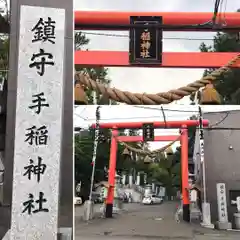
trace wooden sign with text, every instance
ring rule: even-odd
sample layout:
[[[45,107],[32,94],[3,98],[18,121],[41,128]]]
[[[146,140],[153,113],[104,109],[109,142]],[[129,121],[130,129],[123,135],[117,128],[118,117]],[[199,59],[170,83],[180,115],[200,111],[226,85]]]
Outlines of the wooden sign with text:
[[[152,27],[148,27],[149,23],[151,25],[157,24],[162,25],[162,17],[140,16],[131,16],[130,19],[130,23],[134,25],[143,25],[147,27],[141,28],[138,27],[130,29],[130,37],[129,60],[130,64],[143,65],[152,65],[156,64],[158,65],[162,63],[162,29]]]
[[[154,141],[154,127],[153,123],[144,123],[142,128],[143,130],[143,141],[147,142],[148,141]]]

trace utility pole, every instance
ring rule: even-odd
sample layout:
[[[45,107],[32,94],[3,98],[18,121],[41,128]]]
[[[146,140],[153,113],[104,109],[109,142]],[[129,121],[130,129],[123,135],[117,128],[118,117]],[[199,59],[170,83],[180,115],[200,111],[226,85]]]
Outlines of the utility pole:
[[[99,130],[100,112],[100,106],[97,106],[96,111],[96,123],[95,134],[94,145],[92,161],[92,169],[91,182],[90,186],[89,201],[86,201],[86,219],[87,221],[91,219],[92,217],[93,206],[92,199],[93,187],[94,183],[95,169],[95,165],[97,153],[97,149],[99,138]]]
[[[203,214],[202,221],[202,225],[209,228],[213,228],[213,226],[211,223],[210,207],[210,203],[207,203],[206,184],[206,171],[204,153],[204,140],[203,123],[203,119],[201,106],[199,106],[199,135],[200,153],[200,159],[202,170],[202,176],[203,190],[203,194],[202,213]]]

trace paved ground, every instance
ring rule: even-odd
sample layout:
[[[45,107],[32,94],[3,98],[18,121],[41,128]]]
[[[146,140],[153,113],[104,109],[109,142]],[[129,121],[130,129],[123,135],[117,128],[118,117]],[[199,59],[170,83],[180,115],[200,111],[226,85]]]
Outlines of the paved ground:
[[[198,225],[182,223],[175,223],[174,217],[175,203],[168,202],[161,205],[149,206],[144,206],[137,204],[126,204],[125,206],[126,210],[112,219],[102,219],[98,213],[98,218],[88,223],[83,222],[81,218],[83,212],[82,208],[77,207],[75,213],[75,232],[76,240],[86,239],[84,240],[102,240],[104,239],[111,240],[143,240],[147,239],[156,240],[218,240],[240,240],[240,232],[219,231],[202,228]],[[95,208],[99,210],[99,207]]]

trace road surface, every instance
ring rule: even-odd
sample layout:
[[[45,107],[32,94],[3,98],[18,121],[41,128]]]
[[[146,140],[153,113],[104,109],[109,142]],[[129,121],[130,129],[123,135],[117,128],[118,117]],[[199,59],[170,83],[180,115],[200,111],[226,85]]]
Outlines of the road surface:
[[[77,207],[75,213],[75,240],[144,240],[150,239],[151,240],[240,240],[240,232],[220,231],[207,229],[203,228],[198,225],[183,223],[175,223],[174,216],[176,203],[171,202],[167,202],[160,205],[143,206],[139,204],[126,204],[125,207],[126,210],[111,219],[103,219],[100,214],[97,214],[97,218],[88,223],[84,222],[81,218],[83,212],[82,207]],[[100,209],[97,205],[95,210]]]

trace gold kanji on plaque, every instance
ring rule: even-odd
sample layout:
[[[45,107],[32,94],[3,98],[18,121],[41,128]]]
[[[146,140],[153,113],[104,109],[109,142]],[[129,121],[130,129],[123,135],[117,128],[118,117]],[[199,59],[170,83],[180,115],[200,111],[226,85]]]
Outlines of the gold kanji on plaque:
[[[144,58],[149,58],[150,56],[149,51],[147,49],[143,49],[140,54],[141,57]]]
[[[151,47],[151,43],[148,41],[143,41],[143,43],[141,45],[141,49],[149,49]]]
[[[150,41],[151,39],[151,37],[150,32],[148,32],[144,31],[141,35],[141,40],[144,41]]]
[[[148,58],[150,57],[150,53],[149,50],[151,46],[151,41],[150,43],[151,37],[151,36],[150,32],[149,32],[145,30],[141,35],[141,40],[142,40],[140,44],[142,45],[140,46],[141,48],[140,56],[143,58]]]

